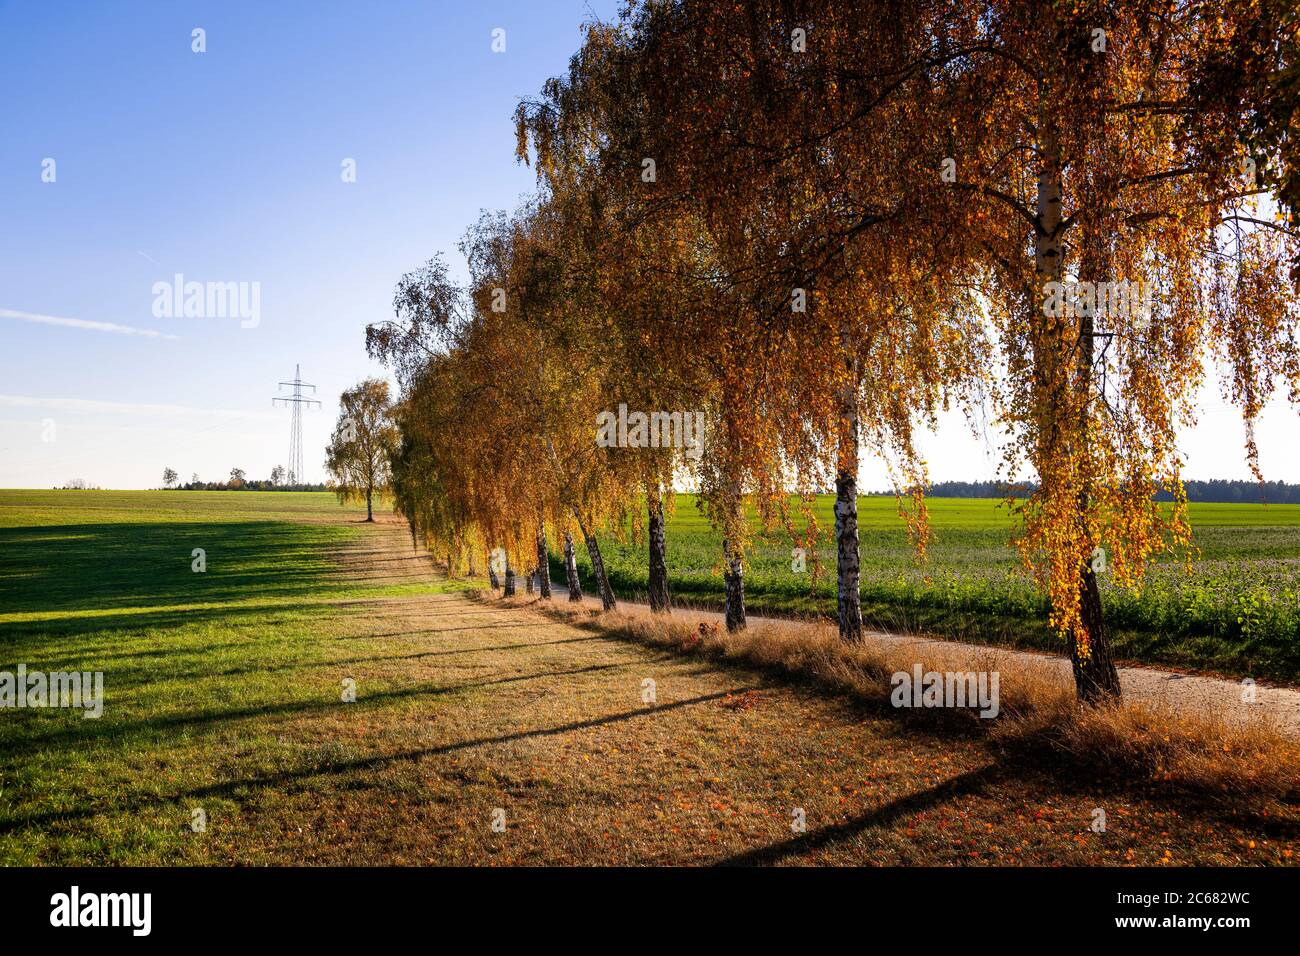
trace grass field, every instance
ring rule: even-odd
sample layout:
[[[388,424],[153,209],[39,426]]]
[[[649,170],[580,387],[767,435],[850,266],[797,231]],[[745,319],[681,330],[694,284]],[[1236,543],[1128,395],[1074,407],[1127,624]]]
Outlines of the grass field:
[[[1103,599],[1119,655],[1124,659],[1293,682],[1300,681],[1300,505],[1191,504],[1194,544],[1200,550],[1189,577],[1180,559],[1166,555],[1154,565],[1144,587],[1136,593],[1115,587],[1103,576]],[[935,535],[926,565],[918,566],[892,497],[863,497],[859,502],[863,606],[868,625],[883,630],[933,633],[958,640],[1061,651],[1062,641],[1045,627],[1047,606],[1024,574],[1010,540],[1013,516],[994,499],[930,499],[929,510]],[[782,528],[764,533],[755,519],[755,539],[746,570],[747,607],[754,614],[834,615],[835,602],[832,496],[820,496],[814,509],[822,533],[817,551],[824,573],[814,585],[810,571],[793,572],[790,535]],[[723,600],[719,537],[698,512],[692,496],[680,495],[666,532],[667,558],[672,590],[678,600],[715,606]],[[606,537],[601,541],[613,586],[621,595],[645,593],[648,561],[643,543]],[[590,582],[589,566],[579,548],[583,582]],[[563,572],[556,558],[553,573]]]
[[[1046,749],[1013,752],[989,737],[948,731],[763,671],[636,643],[594,619],[571,624],[508,603],[476,598],[436,574],[428,557],[414,552],[400,520],[369,527],[326,495],[227,493],[0,492],[0,670],[102,670],[106,705],[97,721],[65,708],[0,710],[0,864],[471,864],[676,863],[983,864],[1293,864],[1300,826],[1294,804],[1181,793],[1157,773],[1073,768]],[[207,551],[207,572],[190,570],[195,547]],[[1106,833],[1089,830],[1098,806],[1108,813]],[[647,676],[658,683],[653,707],[640,698]],[[356,703],[341,701],[342,680],[355,680]],[[790,829],[795,808],[806,816],[807,833]],[[491,828],[498,808],[506,829]]]
[[[245,724],[271,713],[321,707],[333,681],[320,670],[339,650],[318,640],[348,614],[345,602],[444,591],[448,583],[345,574],[336,556],[357,542],[357,529],[339,520],[343,514],[358,522],[365,511],[341,509],[331,495],[306,493],[0,492],[0,670],[105,671],[107,716],[89,721],[75,710],[6,709],[0,724],[0,817],[7,832],[19,804],[23,815],[53,820],[143,785],[158,792],[202,780],[214,741],[232,741]],[[46,859],[55,852],[62,861],[166,857],[181,849],[181,830],[124,814],[63,840],[42,827],[0,853],[0,860]],[[237,750],[250,767],[274,764],[293,751],[271,735],[239,734]],[[206,572],[191,570],[195,547],[206,552]]]

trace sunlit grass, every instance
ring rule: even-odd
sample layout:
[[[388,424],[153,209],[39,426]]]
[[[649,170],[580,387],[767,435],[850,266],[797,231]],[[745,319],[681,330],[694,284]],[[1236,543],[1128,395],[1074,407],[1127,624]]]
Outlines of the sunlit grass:
[[[575,626],[496,601],[465,599],[412,547],[401,523],[368,527],[327,495],[284,500],[242,493],[142,495],[128,509],[116,493],[5,493],[0,527],[0,668],[102,670],[106,697],[102,719],[60,709],[0,710],[0,864],[761,863],[952,864],[1286,863],[1294,842],[1277,833],[1279,809],[1174,803],[1161,780],[1090,772],[1082,787],[1049,754],[999,752],[977,738],[898,720],[898,714],[846,700],[832,690],[786,684],[774,673],[637,643],[595,621]],[[1104,838],[1080,837],[1102,797],[1114,823]],[[806,809],[809,839],[791,839],[790,808]],[[641,701],[642,680],[652,674],[659,689],[654,707]],[[490,814],[507,807],[509,829],[493,834]],[[208,571],[191,571],[192,548],[206,548]],[[358,683],[355,704],[340,701],[344,678]],[[207,815],[206,831],[190,827],[199,808]]]
[[[341,509],[332,495],[283,493],[5,492],[0,492],[0,670],[104,672],[104,715],[96,721],[70,709],[6,709],[0,712],[0,862],[122,862],[203,859],[204,851],[187,828],[189,809],[167,795],[202,790],[237,762],[242,772],[271,771],[311,751],[276,730],[283,720],[338,710],[343,662],[383,651],[386,641],[340,644],[331,638],[364,621],[354,603],[401,595],[440,593],[460,586],[437,580],[417,581],[350,574],[338,556],[356,541],[362,510]],[[210,816],[231,810],[235,796],[219,792],[201,801]],[[206,571],[193,571],[195,548],[205,551]],[[401,684],[398,680],[372,683],[372,692]]]

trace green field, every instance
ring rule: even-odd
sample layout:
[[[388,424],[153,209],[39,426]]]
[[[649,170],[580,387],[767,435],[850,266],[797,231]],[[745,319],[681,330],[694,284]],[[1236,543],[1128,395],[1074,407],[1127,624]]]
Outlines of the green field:
[[[447,581],[394,581],[348,575],[336,557],[360,532],[340,517],[363,518],[365,509],[341,509],[333,495],[322,493],[0,491],[0,671],[104,671],[109,708],[98,721],[72,709],[7,709],[0,713],[0,862],[111,862],[197,859],[180,825],[132,812],[127,794],[137,803],[208,784],[237,753],[244,768],[274,768],[299,754],[275,734],[268,720],[299,712],[312,712],[338,698],[333,673],[320,668],[341,656],[338,646],[319,640],[349,620],[347,601],[448,590]],[[206,551],[206,572],[192,571],[194,548]],[[230,803],[227,795],[206,802],[214,812]],[[87,807],[105,812],[86,825]]]
[[[1104,603],[1121,658],[1293,682],[1300,680],[1300,505],[1202,503],[1189,506],[1198,556],[1190,576],[1175,556],[1161,557],[1138,593],[1116,588],[1103,576]],[[1047,607],[1023,572],[1016,551],[1009,545],[1013,516],[995,499],[932,499],[928,502],[934,535],[927,564],[918,566],[892,497],[863,497],[859,502],[863,605],[868,624],[879,629],[928,632],[955,639],[1061,651],[1062,641],[1045,627]],[[791,539],[783,528],[764,533],[755,519],[755,536],[746,571],[747,604],[751,613],[834,615],[835,595],[832,496],[820,496],[815,509],[822,534],[817,551],[824,572],[814,587],[811,572],[792,572]],[[691,495],[679,495],[667,531],[667,560],[674,597],[682,602],[716,605],[723,600],[719,538],[699,512]],[[647,565],[644,543],[607,536],[601,541],[613,586],[620,594],[637,595],[646,591]],[[590,587],[590,568],[580,550],[580,571]]]
[[[97,720],[70,708],[0,709],[0,865],[553,864],[829,863],[863,865],[1289,863],[1295,851],[1293,809],[1274,803],[1217,809],[1125,764],[1065,764],[1056,750],[1012,750],[987,739],[899,718],[898,712],[777,678],[770,672],[641,643],[600,626],[570,625],[509,602],[472,599],[466,582],[445,580],[390,514],[371,526],[325,493],[0,492],[0,672],[93,670],[104,674],[104,709]],[[999,533],[981,504],[948,508],[954,531]],[[1114,822],[1102,839],[1083,838],[1092,810],[1103,797]],[[704,528],[681,512],[671,538],[707,544]],[[790,806],[807,808],[809,840],[790,840]],[[659,682],[660,701],[647,709],[639,696],[648,673]],[[508,808],[510,825],[503,835],[490,828],[495,807]],[[357,683],[355,703],[340,698],[340,678]],[[194,548],[206,550],[207,571],[190,570]],[[883,510],[872,533],[896,535]]]
[[[355,530],[324,522],[337,521],[341,510],[334,496],[326,493],[266,492],[130,492],[0,491],[0,644],[35,629],[52,635],[89,628],[141,627],[158,620],[201,621],[207,612],[236,616],[240,608],[260,608],[326,594],[336,597],[375,592],[373,587],[351,588],[325,556],[355,536]],[[205,551],[206,572],[197,574],[191,569],[194,548]],[[348,511],[361,517],[365,512],[349,506]]]

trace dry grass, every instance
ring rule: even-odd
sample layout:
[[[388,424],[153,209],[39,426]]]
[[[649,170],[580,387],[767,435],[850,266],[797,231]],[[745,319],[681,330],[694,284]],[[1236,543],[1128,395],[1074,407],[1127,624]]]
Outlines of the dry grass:
[[[646,645],[762,671],[845,695],[909,722],[919,722],[960,734],[982,736],[994,751],[1042,758],[1090,776],[1154,781],[1188,793],[1233,801],[1264,799],[1294,801],[1300,797],[1300,744],[1262,716],[1237,721],[1221,711],[1192,715],[1169,706],[1129,700],[1101,707],[1079,707],[1071,686],[1020,658],[994,649],[923,642],[916,644],[844,643],[833,626],[811,622],[762,621],[736,633],[728,633],[708,617],[687,611],[664,617],[632,605],[607,613],[573,605],[547,605],[527,596],[508,603],[533,608],[575,626],[615,633]],[[951,708],[894,710],[889,704],[892,674],[911,670],[919,662],[925,671],[999,671],[1001,712],[997,720],[980,719],[976,710]]]
[[[50,577],[34,600],[59,608],[89,606],[52,629],[31,633],[18,621],[10,659],[49,669],[79,661],[104,667],[111,706],[100,721],[28,710],[5,722],[14,745],[0,768],[0,862],[25,864],[588,865],[1288,865],[1300,860],[1300,806],[1277,800],[1207,800],[1152,776],[1083,772],[1043,701],[1004,666],[1003,703],[1016,714],[990,723],[963,713],[894,710],[880,693],[895,662],[841,649],[832,633],[810,641],[752,631],[736,640],[700,631],[684,614],[667,625],[635,612],[617,620],[559,610],[552,619],[502,600],[473,601],[436,577],[396,520],[366,526],[333,511],[319,515],[356,528],[347,539],[316,526],[288,559],[280,537],[252,537],[243,522],[199,528],[206,540],[239,538],[266,594],[236,588],[208,596],[199,609],[154,608],[157,577],[130,575],[88,591],[83,578]],[[99,555],[139,549],[140,528],[104,529]],[[196,807],[208,814],[206,832],[189,827]],[[355,681],[356,702],[339,699],[343,679]],[[1104,833],[1089,828],[1098,808],[1108,816]],[[657,700],[641,697],[646,678],[656,681]],[[504,833],[491,828],[497,808],[507,815]],[[806,833],[792,827],[795,812],[806,818]],[[175,588],[196,587],[185,569]],[[917,645],[930,667],[944,665]]]
[[[1172,789],[1233,801],[1271,799],[1294,802],[1300,794],[1300,747],[1294,739],[1278,733],[1266,720],[1247,722],[1229,721],[1219,714],[1193,716],[1166,707],[1124,702],[1114,706],[1091,708],[1071,707],[1028,714],[997,734],[1004,747],[1023,750],[1046,750],[1060,753],[1082,772],[1157,781]]]

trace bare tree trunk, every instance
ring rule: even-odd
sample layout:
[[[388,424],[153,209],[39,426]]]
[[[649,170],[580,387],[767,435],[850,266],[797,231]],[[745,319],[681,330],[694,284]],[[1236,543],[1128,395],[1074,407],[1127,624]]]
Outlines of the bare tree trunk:
[[[510,562],[508,551],[506,553],[505,580],[503,597],[511,597],[516,595],[516,577],[515,572]]]
[[[1104,623],[1100,594],[1096,573],[1090,565],[1085,565],[1080,577],[1081,619],[1088,638],[1088,652],[1085,658],[1080,653],[1078,635],[1071,634],[1070,646],[1072,667],[1078,699],[1086,704],[1120,699],[1121,691],[1117,670],[1113,662],[1109,635]]]
[[[565,529],[564,534],[564,548],[566,577],[569,601],[580,603],[583,599],[583,595],[580,580],[577,572],[575,550],[570,532]]]
[[[649,585],[649,603],[653,613],[669,613],[671,608],[666,561],[665,525],[663,503],[660,488],[656,485],[650,492],[648,499]]]
[[[723,544],[725,564],[724,571],[725,593],[725,621],[728,632],[743,630],[746,626],[746,616],[744,598],[743,565],[738,549],[732,549],[726,540]]]
[[[534,576],[535,572],[534,569],[529,569],[525,577],[525,589],[527,594],[534,594]]]
[[[368,488],[366,493],[367,515],[367,522],[374,522],[372,503],[372,490]]]
[[[850,381],[841,397],[842,432],[839,440],[835,511],[835,534],[837,545],[837,585],[839,634],[844,641],[855,642],[861,640],[863,628],[860,589],[860,564],[857,503],[858,441],[855,362],[852,358],[846,358],[850,373]]]
[[[490,584],[493,589],[499,589],[501,584],[492,561],[491,555],[489,552],[487,564]]]
[[[573,508],[573,512],[584,538],[593,569],[601,595],[603,610],[608,611],[616,608],[617,602],[609,583],[599,546],[595,536],[588,531],[577,508]]]
[[[551,593],[549,559],[549,555],[546,542],[544,525],[543,521],[539,519],[536,543],[538,566],[540,596],[546,600],[551,600]]]
[[[1084,703],[1097,703],[1107,700],[1117,700],[1121,695],[1118,673],[1114,665],[1109,634],[1105,624],[1096,570],[1089,561],[1081,570],[1079,584],[1080,618],[1086,637],[1087,654],[1082,653],[1081,635],[1070,634],[1070,651],[1077,698]],[[1076,372],[1077,387],[1086,391],[1079,405],[1078,431],[1073,440],[1082,445],[1088,441],[1090,408],[1095,350],[1095,320],[1093,314],[1080,314]],[[1093,282],[1106,279],[1103,244],[1090,224],[1085,224],[1079,279]],[[1089,507],[1089,487],[1085,485],[1079,497],[1078,518],[1083,531],[1087,532],[1086,524]]]
[[[452,553],[449,551],[447,554],[447,575],[449,579],[455,578],[455,567]]]
[[[741,549],[724,531],[723,545],[725,598],[724,615],[728,632],[741,630],[746,627],[746,615],[744,601],[743,565]],[[730,510],[729,523],[723,527],[734,529],[732,533],[739,534],[743,532],[745,518],[743,496],[739,481],[732,479],[729,485],[729,498],[727,505]]]

